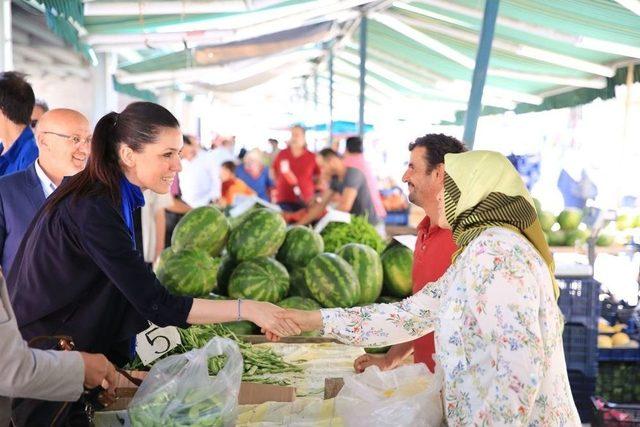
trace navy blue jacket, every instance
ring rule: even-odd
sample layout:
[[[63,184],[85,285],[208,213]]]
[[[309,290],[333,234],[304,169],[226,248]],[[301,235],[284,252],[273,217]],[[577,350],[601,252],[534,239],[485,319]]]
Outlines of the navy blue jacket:
[[[6,277],[23,237],[33,219],[45,200],[45,195],[35,169],[35,162],[26,169],[0,178],[0,265]]]
[[[29,228],[17,253],[7,281],[11,300],[22,335],[27,340],[37,336],[70,335],[74,340],[78,350],[106,354],[114,363],[122,365],[129,359],[131,338],[148,327],[147,319],[160,326],[173,325],[186,328],[186,320],[194,299],[170,294],[146,265],[140,252],[135,249],[120,210],[105,194],[78,198],[67,197],[51,210],[47,209],[48,201]]]

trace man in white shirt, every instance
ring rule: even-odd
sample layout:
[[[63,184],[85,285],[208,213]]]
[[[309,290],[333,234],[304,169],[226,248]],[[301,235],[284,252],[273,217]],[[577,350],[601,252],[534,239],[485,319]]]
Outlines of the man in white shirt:
[[[213,154],[216,151],[204,151],[194,139],[193,137],[185,137],[182,152],[182,170],[179,174],[180,188],[182,195],[182,200],[192,208],[205,206],[218,199],[221,194],[221,184],[219,176],[216,166],[216,160]]]
[[[143,191],[145,201],[145,205],[141,208],[142,249],[144,259],[147,264],[153,264],[157,260],[165,246],[166,213],[165,210],[173,205],[174,201],[171,194],[159,194],[148,189]]]
[[[38,159],[25,170],[0,178],[0,258],[2,270],[7,274],[22,239],[34,217],[46,200],[61,183],[65,176],[72,176],[84,169],[90,153],[91,137],[91,129],[88,120],[79,112],[68,109],[54,109],[44,114],[40,119],[35,131],[39,154]]]

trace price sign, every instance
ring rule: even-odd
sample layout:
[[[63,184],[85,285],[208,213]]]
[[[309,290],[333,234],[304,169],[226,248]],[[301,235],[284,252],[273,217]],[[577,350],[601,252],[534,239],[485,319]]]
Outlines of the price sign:
[[[417,236],[413,235],[395,235],[397,236],[393,236],[393,239],[397,241],[411,250],[414,251],[417,240]]]
[[[136,351],[144,365],[147,365],[173,349],[181,343],[180,336],[177,328],[172,326],[166,327],[159,327],[150,323],[150,327],[136,336]]]

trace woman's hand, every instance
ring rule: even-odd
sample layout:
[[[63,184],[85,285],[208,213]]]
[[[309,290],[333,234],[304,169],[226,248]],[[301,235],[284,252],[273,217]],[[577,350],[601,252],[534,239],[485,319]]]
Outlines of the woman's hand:
[[[247,300],[242,301],[243,307],[242,317],[255,323],[264,331],[269,331],[272,338],[276,340],[274,336],[281,337],[297,335],[301,334],[301,329],[293,320],[280,316],[285,310],[271,303]]]
[[[276,314],[277,317],[294,323],[300,328],[302,332],[313,331],[322,329],[323,326],[321,314],[319,310],[310,311],[289,309],[288,310],[284,310]]]

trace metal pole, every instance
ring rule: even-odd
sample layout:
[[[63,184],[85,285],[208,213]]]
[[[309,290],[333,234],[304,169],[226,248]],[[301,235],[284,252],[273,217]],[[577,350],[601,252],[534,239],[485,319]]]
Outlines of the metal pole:
[[[482,108],[482,97],[490,56],[499,4],[499,0],[486,0],[485,9],[480,39],[473,76],[472,85],[465,120],[465,124],[463,140],[470,150],[473,148],[478,119]]]
[[[13,60],[12,25],[11,0],[0,0],[0,72],[13,70],[14,67]]]
[[[313,72],[313,95],[314,111],[317,115],[318,105],[318,75],[317,64]]]
[[[328,62],[329,72],[329,129],[328,127],[329,135],[329,145],[330,147],[333,141],[334,109],[334,91],[333,87],[334,81],[334,66],[333,68],[334,57],[333,46],[329,46],[329,58]]]
[[[360,23],[360,38],[359,43],[360,65],[359,86],[360,84],[359,103],[359,110],[358,133],[361,139],[364,139],[365,127],[365,120],[364,116],[365,108],[365,92],[366,82],[365,84],[366,70],[367,44],[367,24],[368,20],[367,16],[363,13]]]
[[[117,66],[117,57],[115,53],[98,53],[98,65],[92,68],[92,81],[94,86],[93,109],[93,122],[95,123],[104,115],[111,111],[117,111],[118,105],[118,97],[113,85],[113,75],[115,74]]]

